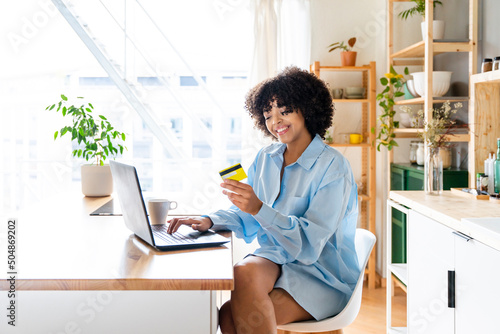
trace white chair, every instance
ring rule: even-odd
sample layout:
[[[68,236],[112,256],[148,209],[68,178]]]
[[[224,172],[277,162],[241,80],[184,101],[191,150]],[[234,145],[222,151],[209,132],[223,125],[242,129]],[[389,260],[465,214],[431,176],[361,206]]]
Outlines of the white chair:
[[[325,332],[333,334],[340,334],[344,332],[341,330],[351,324],[357,316],[361,305],[363,284],[365,268],[367,264],[369,256],[377,238],[368,230],[357,228],[355,238],[355,244],[358,260],[360,266],[361,272],[352,295],[345,308],[338,314],[332,317],[319,321],[312,320],[292,323],[278,326],[278,333],[284,334],[293,333],[312,333]]]

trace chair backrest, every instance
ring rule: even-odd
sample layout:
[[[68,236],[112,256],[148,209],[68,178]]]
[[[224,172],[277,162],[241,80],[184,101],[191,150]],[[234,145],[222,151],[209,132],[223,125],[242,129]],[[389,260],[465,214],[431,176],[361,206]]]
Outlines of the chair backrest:
[[[360,274],[352,295],[344,309],[338,314],[332,317],[324,319],[320,321],[311,320],[287,324],[278,326],[278,329],[293,332],[306,332],[310,333],[315,332],[323,332],[336,330],[344,328],[351,324],[357,316],[361,305],[364,274],[369,257],[376,240],[374,234],[367,230],[356,228],[355,245],[360,270]]]
[[[354,290],[348,303],[344,309],[337,315],[334,318],[342,319],[346,324],[339,328],[345,328],[354,321],[360,309],[362,297],[362,291],[365,269],[371,252],[376,241],[375,235],[369,231],[364,229],[359,228],[356,229],[355,242],[355,246],[357,254],[359,266],[361,272]]]

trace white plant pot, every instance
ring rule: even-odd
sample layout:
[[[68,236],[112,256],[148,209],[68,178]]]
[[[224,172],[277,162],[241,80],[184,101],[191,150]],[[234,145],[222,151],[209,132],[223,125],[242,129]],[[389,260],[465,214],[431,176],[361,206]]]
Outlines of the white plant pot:
[[[113,184],[111,172],[109,165],[99,166],[101,165],[81,165],[81,175],[82,193],[86,196],[91,197],[95,197],[108,196],[112,194],[113,190]]]
[[[433,20],[433,38],[434,40],[439,39],[444,39],[445,22],[441,20]],[[424,41],[426,37],[426,21],[421,22],[421,27],[422,37]]]

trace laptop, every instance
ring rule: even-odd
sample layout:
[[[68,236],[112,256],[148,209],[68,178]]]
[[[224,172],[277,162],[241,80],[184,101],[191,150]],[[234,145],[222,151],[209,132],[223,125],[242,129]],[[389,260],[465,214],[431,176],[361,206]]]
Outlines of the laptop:
[[[190,226],[182,225],[178,231],[172,234],[166,233],[168,224],[160,225],[151,225],[149,221],[137,174],[135,167],[114,161],[110,161],[110,165],[114,184],[120,205],[125,225],[138,237],[153,247],[159,250],[166,250],[187,249],[205,247],[212,247],[221,245],[229,241],[229,239],[211,231],[201,232],[193,230]]]

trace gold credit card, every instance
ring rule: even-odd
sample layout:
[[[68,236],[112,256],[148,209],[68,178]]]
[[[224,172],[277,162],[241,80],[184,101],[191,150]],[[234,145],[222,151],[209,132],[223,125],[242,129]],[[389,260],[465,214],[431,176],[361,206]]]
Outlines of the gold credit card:
[[[230,179],[238,181],[240,181],[246,178],[247,178],[247,176],[241,165],[239,163],[235,165],[227,168],[219,172],[220,176],[224,179]]]

